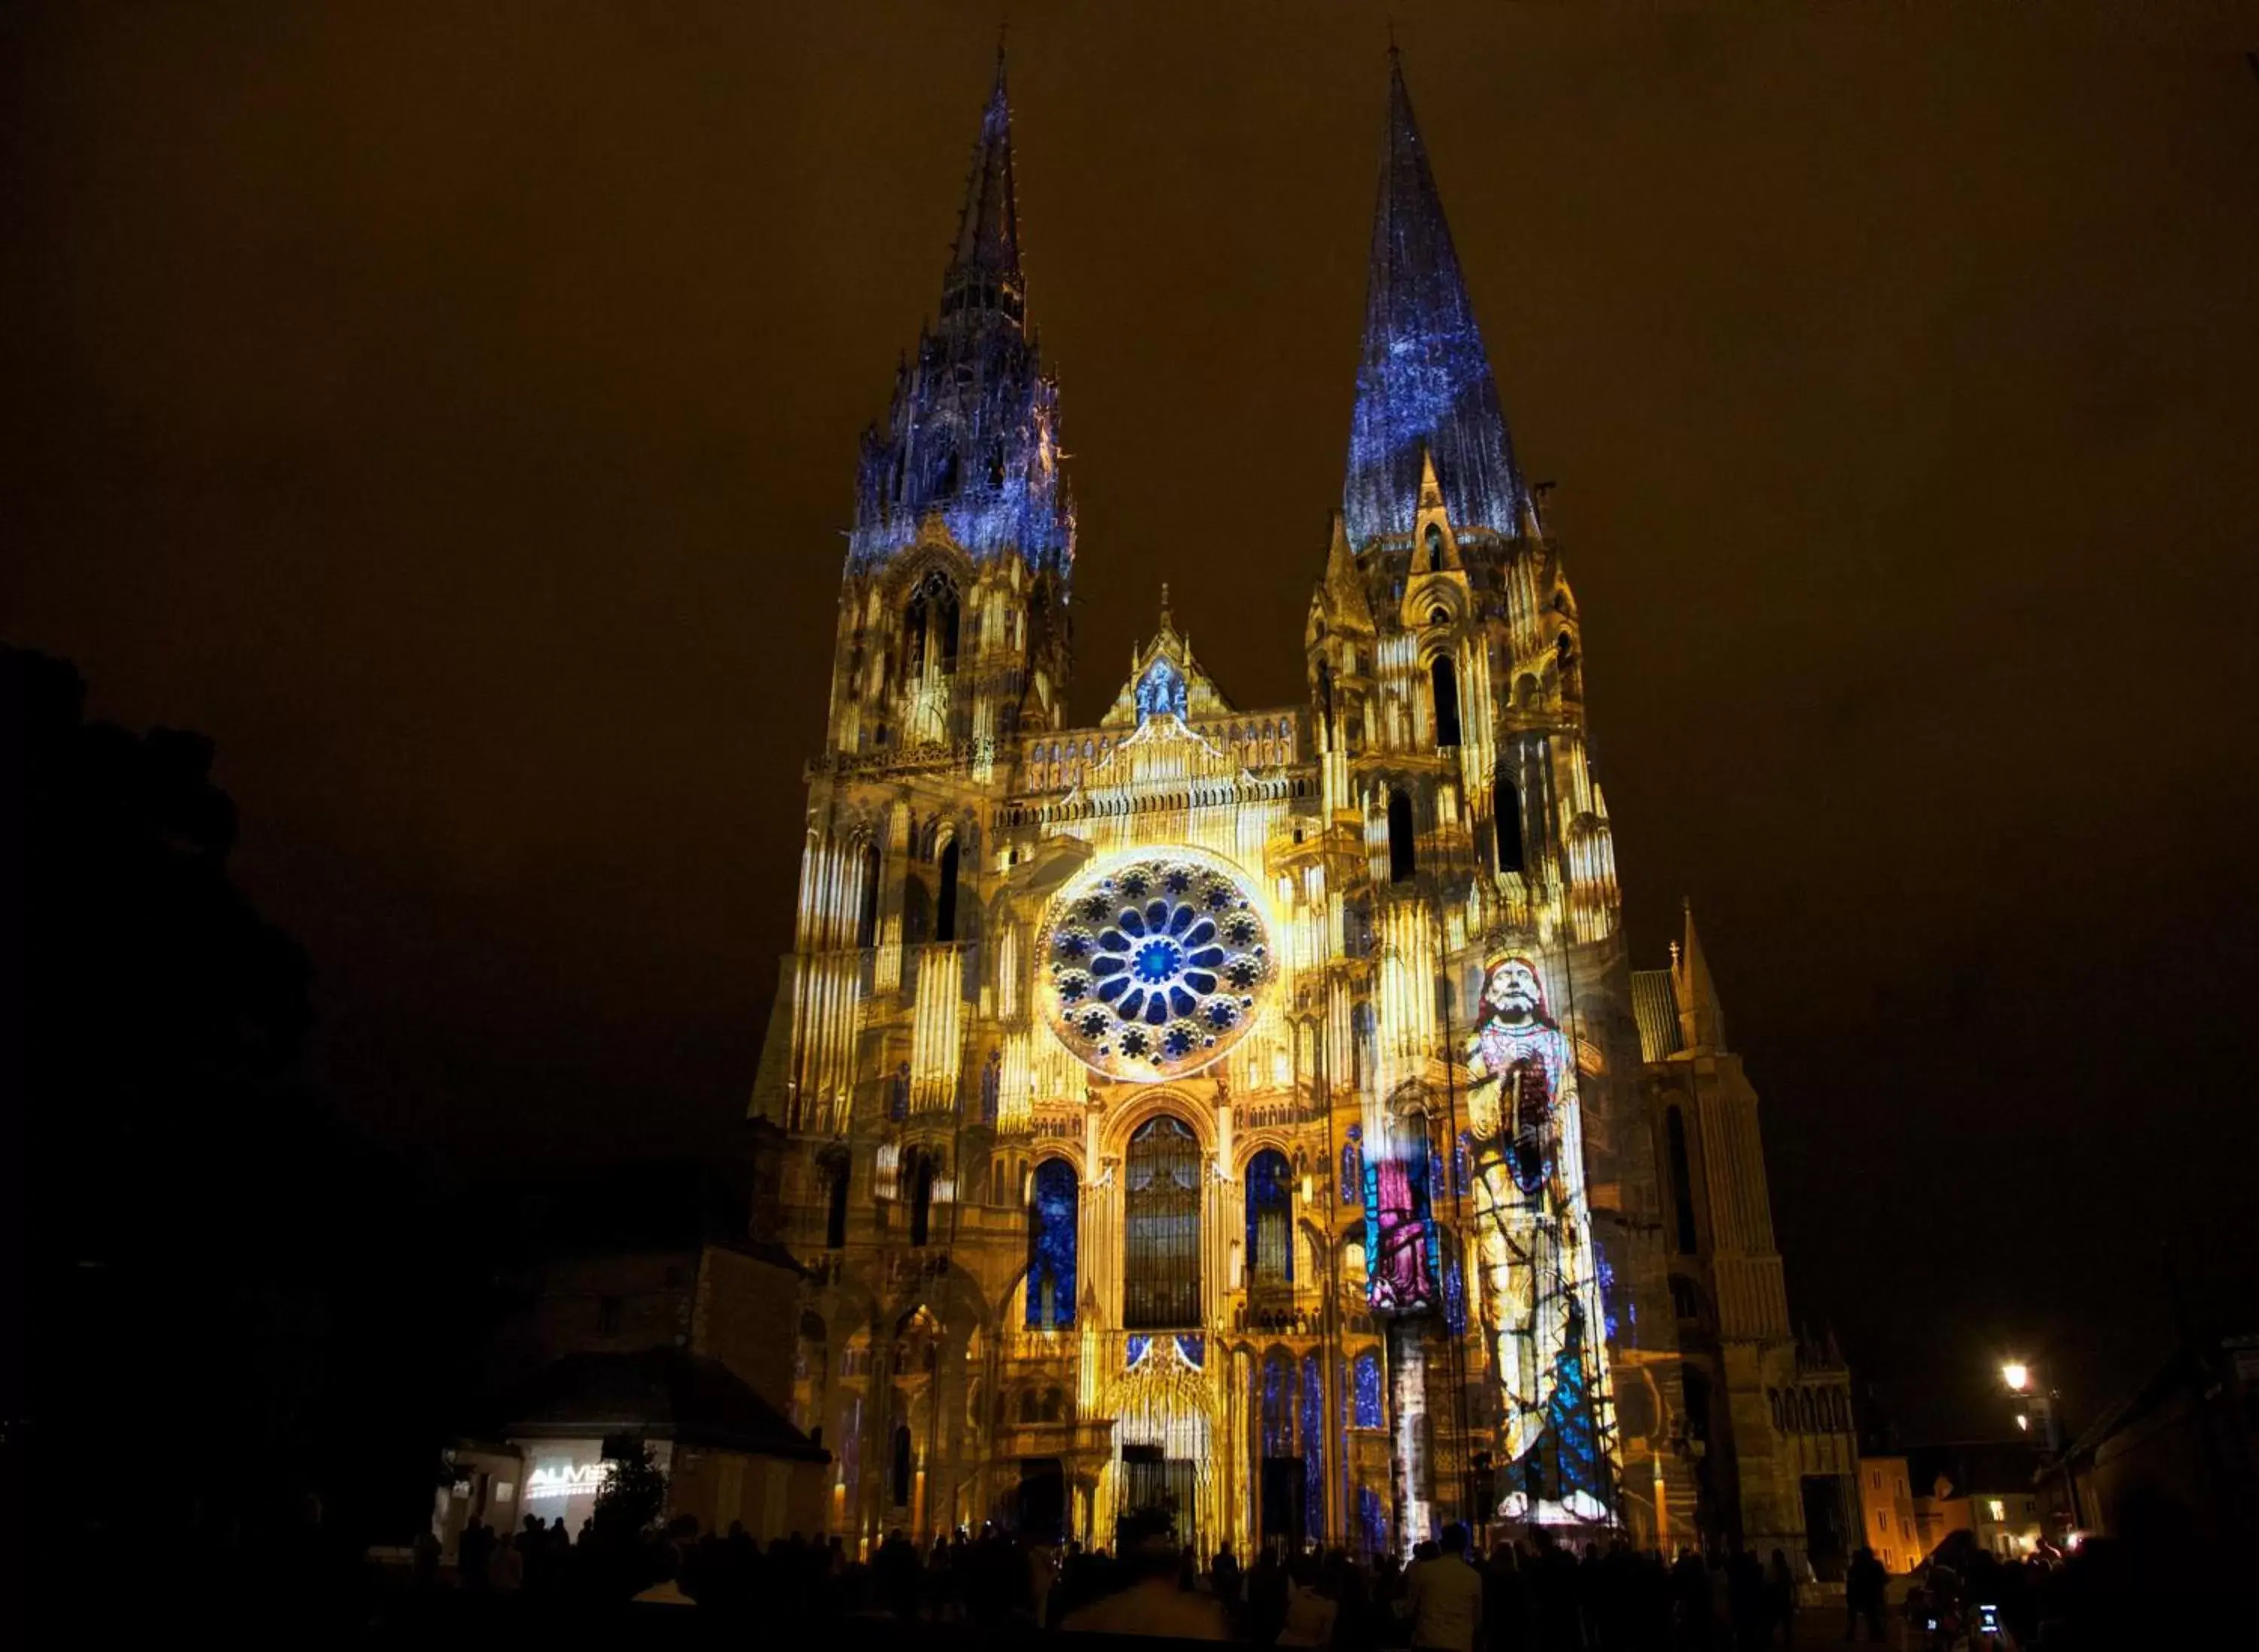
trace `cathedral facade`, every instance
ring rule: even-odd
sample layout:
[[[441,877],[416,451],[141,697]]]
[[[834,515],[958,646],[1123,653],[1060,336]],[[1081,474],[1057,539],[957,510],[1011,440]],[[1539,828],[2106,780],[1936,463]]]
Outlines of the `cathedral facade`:
[[[1312,556],[1304,694],[1292,705],[1243,709],[1206,673],[1166,602],[1102,716],[1079,724],[1068,714],[1075,515],[1061,459],[1058,389],[1044,369],[1022,279],[1008,111],[1000,60],[941,298],[861,452],[823,751],[810,763],[797,914],[752,1105],[776,1147],[770,1225],[809,1271],[796,1337],[795,1420],[831,1454],[828,1527],[851,1544],[986,1521],[1102,1544],[1124,1511],[1166,1507],[1185,1542],[1407,1547],[1445,1520],[1624,1533],[1643,1546],[1691,1541],[1705,1473],[1682,1383],[1656,1079],[1685,1045],[1643,1049],[1606,801],[1588,761],[1578,604],[1521,471],[1400,72],[1392,68],[1365,331],[1341,506]]]

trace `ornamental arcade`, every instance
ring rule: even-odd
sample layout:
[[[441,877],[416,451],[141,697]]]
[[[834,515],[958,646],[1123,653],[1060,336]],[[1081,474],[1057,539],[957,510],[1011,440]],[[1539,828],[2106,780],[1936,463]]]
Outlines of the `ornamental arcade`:
[[[1022,279],[1008,110],[1000,57],[936,321],[923,329],[861,454],[823,754],[811,760],[795,949],[785,960],[752,1106],[782,1144],[773,1228],[805,1266],[794,1419],[832,1454],[830,1529],[852,1544],[984,1521],[1103,1544],[1125,1510],[1167,1507],[1184,1542],[1408,1546],[1445,1520],[1625,1531],[1642,1544],[1688,1538],[1696,1515],[1660,1198],[1607,805],[1587,759],[1578,608],[1521,472],[1400,72],[1392,64],[1365,326],[1343,495],[1305,612],[1306,694],[1294,705],[1240,709],[1205,672],[1168,603],[1094,725],[1068,719],[1075,509],[1061,461],[1058,390],[1044,369]]]

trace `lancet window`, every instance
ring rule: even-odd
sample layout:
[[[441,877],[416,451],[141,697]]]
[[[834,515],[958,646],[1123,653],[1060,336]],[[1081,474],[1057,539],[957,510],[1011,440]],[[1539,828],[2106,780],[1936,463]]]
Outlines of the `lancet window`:
[[[1201,1324],[1200,1218],[1203,1162],[1199,1144],[1191,1129],[1179,1119],[1162,1114],[1140,1126],[1131,1139],[1125,1163],[1124,1328],[1166,1330]]]
[[[1030,1330],[1072,1328],[1075,1316],[1078,1256],[1079,1180],[1072,1163],[1057,1157],[1043,1159],[1034,1170],[1028,1214],[1029,1246],[1025,1322]]]

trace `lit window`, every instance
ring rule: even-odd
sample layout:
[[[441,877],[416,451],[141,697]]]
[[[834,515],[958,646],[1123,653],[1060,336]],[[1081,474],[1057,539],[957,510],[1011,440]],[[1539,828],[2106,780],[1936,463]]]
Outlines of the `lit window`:
[[[2002,1522],[2006,1519],[2005,1504],[2002,1499],[1993,1499],[1987,1501],[1989,1518],[1995,1522]]]

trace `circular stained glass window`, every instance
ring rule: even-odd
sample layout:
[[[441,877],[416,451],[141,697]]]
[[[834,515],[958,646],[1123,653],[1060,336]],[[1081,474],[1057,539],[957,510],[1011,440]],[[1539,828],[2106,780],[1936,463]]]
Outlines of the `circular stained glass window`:
[[[1246,1035],[1274,972],[1266,923],[1245,875],[1222,858],[1194,849],[1172,849],[1090,867],[1054,895],[1037,937],[1038,994],[1048,1025],[1080,1060],[1108,1078],[1144,1082],[1180,1076],[1208,1065]]]

